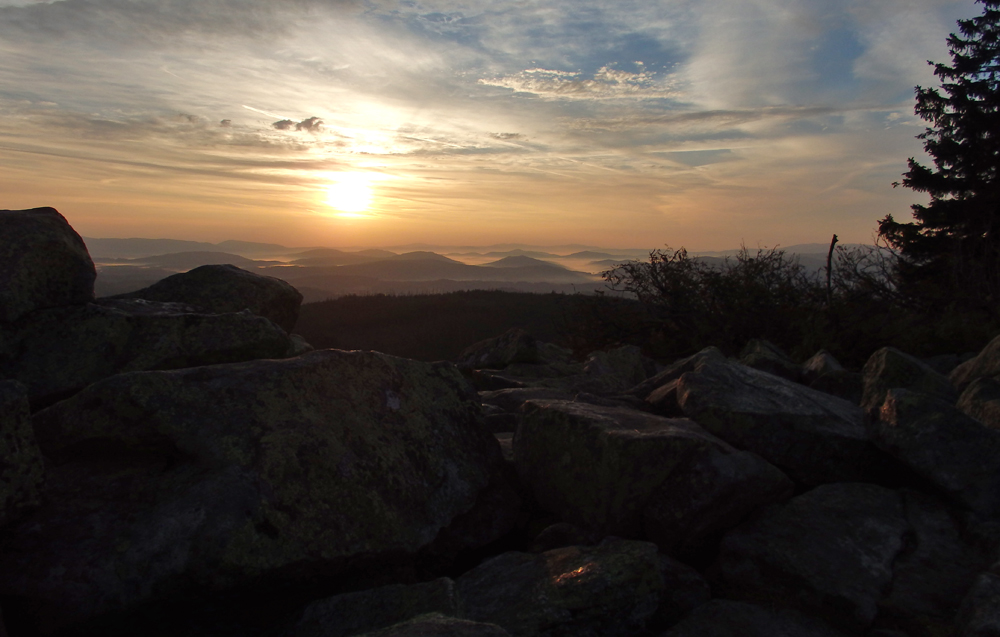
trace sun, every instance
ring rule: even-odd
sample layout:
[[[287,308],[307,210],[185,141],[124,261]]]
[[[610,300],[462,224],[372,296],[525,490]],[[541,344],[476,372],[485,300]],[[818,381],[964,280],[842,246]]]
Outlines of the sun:
[[[326,187],[327,194],[326,203],[346,215],[353,216],[368,210],[372,202],[373,192],[371,184],[372,178],[368,175],[361,173],[344,173],[334,177],[332,183]]]

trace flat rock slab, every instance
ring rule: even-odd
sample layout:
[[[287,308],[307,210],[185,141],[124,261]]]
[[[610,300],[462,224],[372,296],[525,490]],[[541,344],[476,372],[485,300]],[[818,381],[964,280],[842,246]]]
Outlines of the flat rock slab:
[[[138,372],[111,377],[35,415],[34,424],[40,447],[53,462],[44,506],[0,537],[0,595],[16,595],[30,601],[37,618],[59,626],[151,601],[180,598],[194,605],[204,595],[257,582],[280,583],[342,573],[359,559],[400,561],[429,545],[454,519],[472,508],[502,461],[497,441],[483,428],[477,396],[456,368],[446,363],[421,363],[375,353],[323,350],[287,360],[271,360],[162,372]]]
[[[21,514],[25,510],[38,505],[40,488],[43,482],[44,466],[41,453],[36,443],[31,423],[27,391],[25,387],[15,381],[0,381],[0,525],[4,525]]]
[[[52,208],[37,208],[26,210],[0,210],[0,323],[12,322],[37,309],[65,306],[84,303],[93,300],[96,269],[83,241],[59,212]]]
[[[118,301],[109,307],[97,304],[38,311],[0,332],[0,340],[6,343],[6,356],[0,356],[0,376],[16,379],[27,386],[33,406],[50,404],[104,378],[123,372],[171,369],[270,358],[284,358],[292,352],[294,346],[286,333],[267,319],[246,312],[225,314],[191,314],[174,304],[161,304],[143,301]]]
[[[773,508],[728,534],[724,540],[716,568],[717,582],[712,591],[723,597],[794,609],[820,618],[845,631],[859,633],[870,627],[878,612],[878,604],[893,577],[893,563],[904,547],[904,535],[909,528],[900,496],[895,492],[878,486],[858,483],[824,485]]]
[[[752,451],[787,473],[793,480],[808,485],[864,479],[868,476],[879,455],[865,429],[863,411],[857,406],[838,398],[761,371],[729,362],[707,361],[681,376],[677,386],[677,401],[684,414],[715,435],[737,448]]]
[[[656,547],[652,543],[610,539],[595,547],[566,547],[537,554],[509,552],[490,559],[456,580],[462,616],[472,620],[497,624],[514,636],[567,635],[612,637],[637,634],[654,614],[664,592],[664,583],[659,567]]]
[[[757,508],[790,496],[793,487],[787,477],[755,455],[736,450],[687,419],[669,419],[630,409],[598,406],[574,401],[527,401],[513,443],[515,463],[522,483],[531,489],[540,505],[566,521],[592,530],[598,534],[651,539],[669,552],[678,552],[738,523]]]
[[[205,265],[189,271],[167,277],[147,288],[115,296],[119,299],[142,299],[157,302],[181,303],[198,308],[201,313],[220,314],[238,312],[248,309],[255,314],[269,319],[290,334],[296,323],[303,297],[293,286],[279,279],[258,274],[230,265]]]
[[[888,393],[877,418],[871,425],[873,442],[922,476],[956,501],[984,516],[991,517],[1000,516],[1000,431],[971,418],[949,404],[932,396],[902,389],[892,389]]]
[[[700,606],[666,633],[662,637],[846,637],[845,633],[835,629],[826,622],[790,609],[766,607],[739,601],[717,599]]]

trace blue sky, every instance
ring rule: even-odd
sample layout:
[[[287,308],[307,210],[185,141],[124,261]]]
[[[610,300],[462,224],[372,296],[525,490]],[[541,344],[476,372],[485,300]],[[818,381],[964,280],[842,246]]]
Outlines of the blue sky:
[[[514,2],[357,0],[0,0],[0,208],[54,205],[86,236],[132,236],[276,241],[296,245],[484,244],[510,242],[638,247],[681,246],[703,250],[827,241],[834,231],[845,241],[869,242],[877,220],[889,212],[901,219],[921,196],[891,186],[922,147],[916,137],[924,125],[912,115],[913,86],[936,84],[926,60],[948,61],[945,39],[957,20],[980,12],[970,0],[783,0],[649,1],[527,0]],[[365,194],[363,210],[335,200],[335,183],[348,183]]]

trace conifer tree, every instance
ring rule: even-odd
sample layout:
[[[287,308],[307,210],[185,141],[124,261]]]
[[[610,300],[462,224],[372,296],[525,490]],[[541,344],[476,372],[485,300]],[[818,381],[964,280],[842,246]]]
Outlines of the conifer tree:
[[[960,34],[951,34],[948,41],[952,64],[931,63],[942,83],[940,88],[916,88],[915,113],[931,125],[918,138],[924,140],[924,148],[935,164],[928,168],[910,157],[902,186],[931,195],[928,205],[912,205],[914,222],[899,223],[889,215],[879,222],[879,235],[901,253],[900,282],[906,291],[936,303],[948,299],[963,304],[981,301],[988,306],[1000,306],[1000,0],[976,0],[985,7],[981,16],[958,22]]]

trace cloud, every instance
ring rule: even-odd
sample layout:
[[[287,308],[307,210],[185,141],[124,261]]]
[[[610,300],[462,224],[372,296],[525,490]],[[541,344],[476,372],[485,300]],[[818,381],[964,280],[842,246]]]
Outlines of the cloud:
[[[483,85],[510,89],[516,93],[529,94],[546,99],[567,100],[638,98],[646,99],[675,97],[678,93],[671,89],[668,82],[658,82],[654,74],[646,70],[641,61],[634,64],[640,69],[635,72],[621,70],[609,65],[602,67],[589,78],[582,73],[538,68],[529,69],[515,74],[487,79],[480,79],[479,83]]]
[[[318,117],[313,116],[298,122],[288,119],[278,121],[271,124],[272,127],[278,130],[285,131],[293,130],[297,132],[303,131],[313,133],[318,133],[323,127],[324,122]]]
[[[291,120],[286,119],[280,121],[274,122],[272,125],[275,129],[284,131],[289,130],[296,126],[296,123]]]

